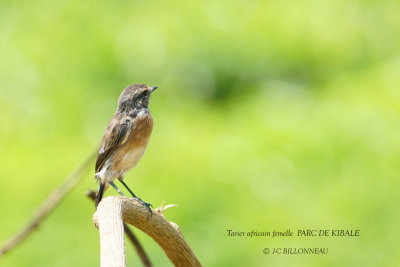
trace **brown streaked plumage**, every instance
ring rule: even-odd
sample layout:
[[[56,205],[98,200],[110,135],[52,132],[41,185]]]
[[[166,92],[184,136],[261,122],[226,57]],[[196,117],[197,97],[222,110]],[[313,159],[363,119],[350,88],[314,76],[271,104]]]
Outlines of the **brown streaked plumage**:
[[[123,180],[125,174],[136,165],[143,155],[147,146],[153,127],[153,119],[148,108],[149,101],[151,93],[158,87],[149,87],[144,84],[134,84],[124,89],[119,98],[116,112],[108,124],[101,143],[95,167],[95,177],[99,183],[99,188],[96,203],[96,208],[101,199],[104,192],[110,184],[121,194],[122,194],[118,189],[113,182],[118,178],[128,191],[151,211],[149,204],[144,202],[134,194],[126,185]]]

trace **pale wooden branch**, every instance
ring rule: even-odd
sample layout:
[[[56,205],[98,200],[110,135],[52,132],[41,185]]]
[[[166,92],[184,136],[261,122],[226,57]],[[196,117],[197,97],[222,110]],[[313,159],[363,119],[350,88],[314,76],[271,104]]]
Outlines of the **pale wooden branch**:
[[[125,223],[123,224],[125,233],[133,245],[142,262],[143,266],[148,267],[152,267],[152,265],[147,255],[139,241],[134,234],[126,224]],[[89,198],[95,201],[96,197],[96,192],[92,190],[89,190],[86,194]]]
[[[93,217],[94,225],[99,228],[100,234],[101,260],[101,266],[104,267],[126,266],[125,261],[125,251],[123,231],[123,221],[136,227],[144,232],[155,240],[159,244],[173,264],[178,267],[196,267],[201,266],[199,261],[185,240],[177,225],[175,223],[167,221],[164,216],[161,209],[153,211],[153,215],[149,218],[149,211],[141,204],[137,200],[118,196],[112,196],[103,199],[99,205],[97,210]]]
[[[48,197],[42,204],[36,212],[33,217],[16,235],[12,237],[4,243],[0,249],[0,257],[16,246],[30,235],[40,224],[61,202],[65,197],[78,183],[89,169],[89,166],[91,166],[96,154],[94,152],[90,157],[68,176],[61,186],[52,192]]]
[[[100,261],[102,267],[126,267],[126,256],[125,251],[124,232],[122,212],[122,200],[119,198],[114,198],[114,201],[103,200],[103,205],[97,209],[102,211],[97,213],[99,225],[100,237],[100,243],[101,257]]]

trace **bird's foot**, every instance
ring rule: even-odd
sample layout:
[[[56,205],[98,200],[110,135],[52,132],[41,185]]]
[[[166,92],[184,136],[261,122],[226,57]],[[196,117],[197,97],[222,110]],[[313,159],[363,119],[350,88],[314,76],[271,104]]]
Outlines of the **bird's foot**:
[[[133,198],[135,199],[141,203],[142,205],[146,207],[150,214],[150,218],[152,215],[152,208],[151,210],[152,204],[145,202],[144,201],[137,197]]]

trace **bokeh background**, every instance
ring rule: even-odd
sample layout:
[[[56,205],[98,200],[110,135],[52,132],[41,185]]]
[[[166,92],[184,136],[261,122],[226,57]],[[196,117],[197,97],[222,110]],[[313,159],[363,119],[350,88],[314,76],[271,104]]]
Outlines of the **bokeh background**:
[[[138,195],[156,207],[163,201],[180,205],[165,212],[168,219],[177,223],[204,266],[398,266],[400,262],[398,239],[400,235],[399,195],[400,109],[400,2],[394,0],[372,1],[342,0],[261,1],[254,0],[184,1],[180,0],[160,1],[96,1],[2,0],[0,6],[0,240],[5,240],[19,230],[53,189],[97,148],[107,123],[115,111],[118,97],[123,88],[132,83],[143,83],[159,87],[149,105],[156,123],[147,152],[138,166],[125,179]],[[0,266],[99,266],[99,233],[92,223],[93,203],[84,196],[87,188],[96,188],[91,169],[84,179],[30,238],[2,258]],[[302,229],[360,229],[360,238],[227,238],[227,230],[295,231]],[[264,247],[328,247],[329,255],[296,255],[267,256],[262,253]],[[172,266],[161,249],[147,236],[135,230],[155,266]],[[138,266],[140,262],[128,243],[128,266]],[[106,195],[117,194],[110,189]]]

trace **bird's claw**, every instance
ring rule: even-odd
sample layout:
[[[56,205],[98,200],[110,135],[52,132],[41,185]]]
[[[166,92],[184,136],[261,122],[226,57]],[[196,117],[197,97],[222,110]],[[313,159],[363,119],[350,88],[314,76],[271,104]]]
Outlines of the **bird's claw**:
[[[135,199],[139,201],[142,205],[146,207],[150,214],[150,218],[152,215],[152,208],[151,210],[152,204],[145,202],[139,198],[136,197]],[[149,217],[148,218],[149,220]]]

